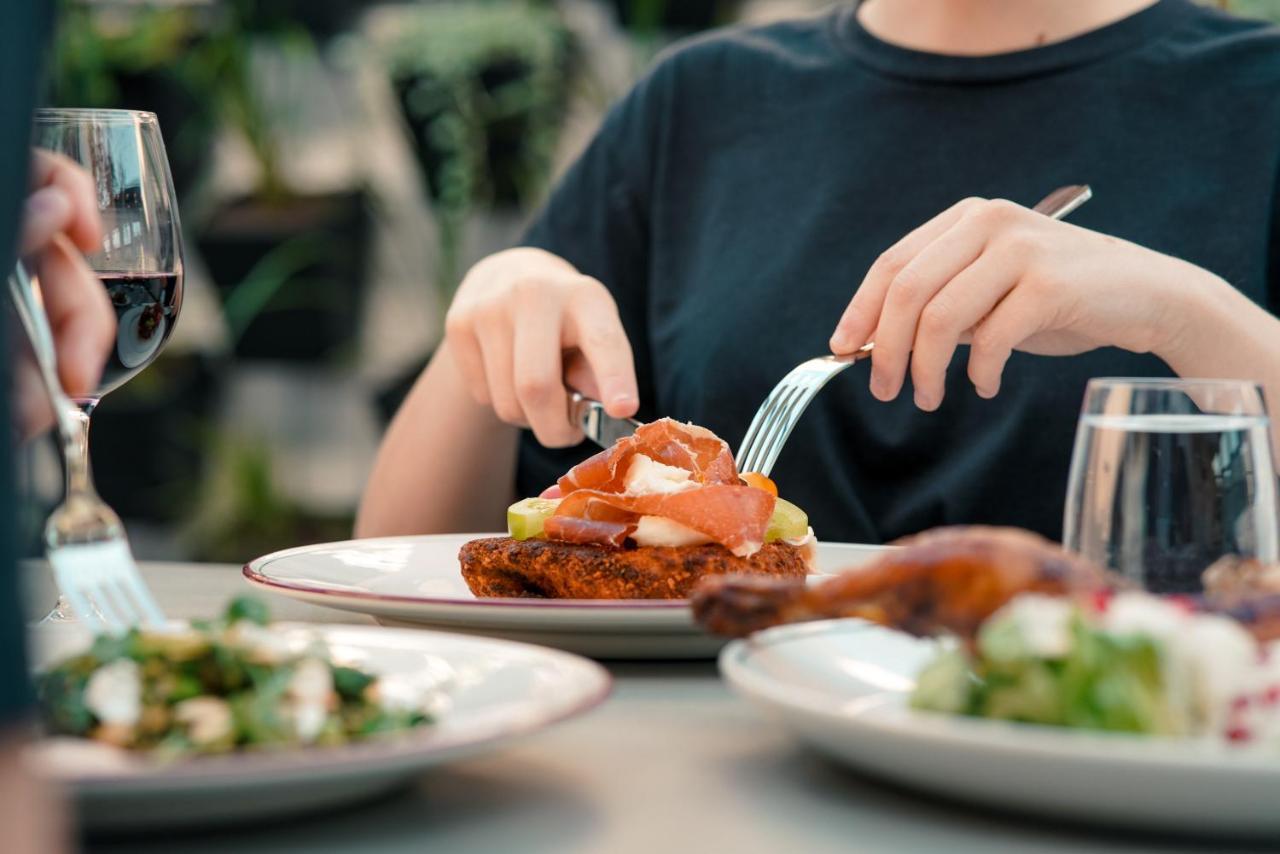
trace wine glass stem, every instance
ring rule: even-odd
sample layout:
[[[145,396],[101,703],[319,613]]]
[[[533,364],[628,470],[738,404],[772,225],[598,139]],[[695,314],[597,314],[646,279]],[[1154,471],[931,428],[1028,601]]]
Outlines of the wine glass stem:
[[[66,492],[67,496],[93,491],[92,477],[89,459],[89,433],[92,413],[98,402],[97,399],[76,400],[77,407],[74,413],[77,431],[69,439],[65,453]]]

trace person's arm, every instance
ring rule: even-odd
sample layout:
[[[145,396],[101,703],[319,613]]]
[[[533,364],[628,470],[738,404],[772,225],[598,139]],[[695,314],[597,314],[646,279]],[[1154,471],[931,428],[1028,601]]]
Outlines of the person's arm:
[[[1005,200],[966,199],[915,230],[880,256],[851,300],[831,339],[832,352],[844,354],[874,340],[870,389],[879,400],[892,400],[901,390],[909,370],[918,407],[932,411],[942,402],[946,372],[958,345],[969,342],[968,375],[978,394],[989,398],[998,393],[1005,364],[1014,350],[1043,355],[1073,355],[1107,345],[1158,356],[1179,376],[1252,380],[1263,385],[1271,412],[1280,412],[1280,321],[1212,273],[1187,262],[1108,235],[1049,218]],[[1280,420],[1273,419],[1275,444],[1280,448]]]
[[[518,427],[529,427],[548,448],[580,443],[581,433],[569,420],[566,384],[603,401],[612,415],[630,416],[638,405],[632,354],[611,296],[601,283],[580,273],[567,262],[539,249],[519,248],[489,256],[468,273],[449,311],[444,342],[398,412],[380,448],[355,524],[357,537],[502,529],[505,509],[513,500]]]

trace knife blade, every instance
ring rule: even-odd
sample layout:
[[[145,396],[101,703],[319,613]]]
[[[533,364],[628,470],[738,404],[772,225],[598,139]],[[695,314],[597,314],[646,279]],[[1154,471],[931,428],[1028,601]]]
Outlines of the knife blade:
[[[602,403],[575,392],[570,395],[569,412],[571,422],[581,428],[586,437],[602,448],[610,448],[619,439],[632,435],[641,424],[632,418],[615,418],[607,414]]]

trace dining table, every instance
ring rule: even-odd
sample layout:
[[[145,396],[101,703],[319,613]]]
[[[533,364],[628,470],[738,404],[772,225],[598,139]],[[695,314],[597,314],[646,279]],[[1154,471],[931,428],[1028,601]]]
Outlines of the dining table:
[[[1046,820],[945,801],[909,791],[824,760],[792,739],[778,724],[729,691],[712,661],[604,661],[614,680],[612,695],[593,711],[479,756],[432,769],[401,790],[351,807],[231,826],[81,837],[86,852],[369,852],[628,854],[632,852],[953,852],[1133,852],[1277,850],[1270,840],[1199,839]],[[181,619],[212,616],[232,597],[249,591],[237,565],[144,561],[142,572],[169,617]],[[276,620],[370,624],[372,619],[278,597],[269,598]],[[31,608],[48,607],[55,596],[50,576],[39,564],[27,565]]]

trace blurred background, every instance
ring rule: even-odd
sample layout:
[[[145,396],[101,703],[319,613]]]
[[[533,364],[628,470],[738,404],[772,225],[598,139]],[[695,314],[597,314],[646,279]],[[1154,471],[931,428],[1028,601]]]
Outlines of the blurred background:
[[[180,198],[187,249],[186,296],[173,337],[157,362],[104,400],[95,412],[91,448],[99,491],[124,516],[139,557],[239,562],[282,547],[349,537],[355,508],[383,428],[440,338],[444,309],[459,278],[479,257],[515,243],[549,185],[589,139],[608,105],[623,94],[657,53],[675,39],[712,27],[811,14],[832,4],[827,0],[431,0],[394,4],[352,0],[57,0],[62,11],[47,101],[55,106],[140,108],[158,113]],[[20,471],[31,500],[22,523],[32,554],[47,510],[61,497],[60,467],[52,444],[37,441],[26,448]],[[1280,22],[1280,0],[1233,0],[1213,4]]]

